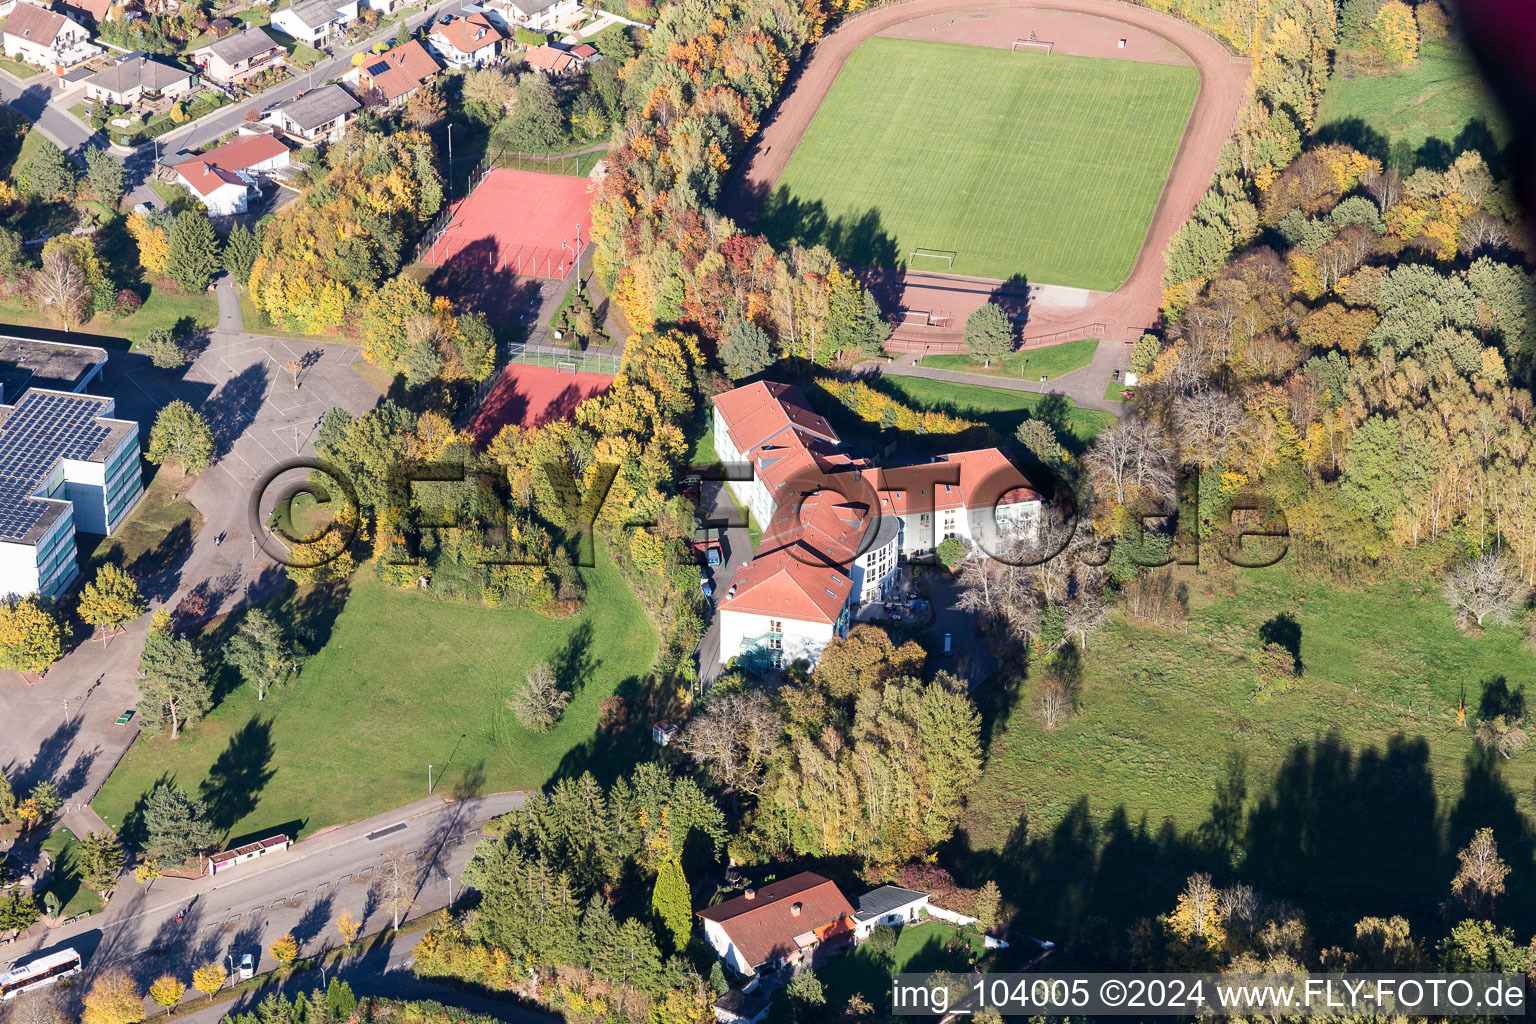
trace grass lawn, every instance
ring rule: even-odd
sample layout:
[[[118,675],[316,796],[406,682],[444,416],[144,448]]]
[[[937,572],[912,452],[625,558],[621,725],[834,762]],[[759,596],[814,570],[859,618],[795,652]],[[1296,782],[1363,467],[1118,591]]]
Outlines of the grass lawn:
[[[290,65],[302,69],[306,69],[320,59],[323,55],[319,50],[306,44],[297,43],[290,55],[289,60]]]
[[[1128,386],[1118,380],[1112,380],[1106,387],[1104,396],[1105,400],[1119,402],[1124,401],[1124,393]]]
[[[589,601],[581,614],[559,621],[528,611],[492,609],[386,589],[366,564],[354,575],[346,602],[324,592],[286,592],[271,609],[320,648],[297,679],[259,704],[250,689],[221,676],[219,704],[178,741],[142,735],[93,802],[97,812],[116,826],[124,822],[142,795],[164,776],[208,800],[211,818],[233,838],[281,826],[304,836],[329,825],[358,819],[426,797],[426,765],[434,764],[436,793],[453,796],[539,787],[554,777],[590,768],[606,780],[626,770],[644,751],[648,739],[640,728],[616,735],[596,733],[599,705],[607,695],[636,692],[655,657],[657,635],[629,587],[600,549],[597,567],[584,571]],[[510,686],[543,660],[575,694],[558,727],[543,736],[524,731],[506,706]]]
[[[52,862],[52,875],[43,892],[53,892],[60,901],[64,918],[88,911],[95,914],[105,907],[99,896],[84,885],[79,875],[79,869],[76,836],[66,828],[58,828],[40,846],[49,854]]]
[[[150,331],[161,328],[171,329],[180,324],[183,329],[210,328],[217,324],[217,301],[211,292],[197,295],[183,294],[151,284],[149,295],[137,312],[125,317],[115,317],[110,313],[100,313],[78,328],[86,332],[126,338],[136,342],[144,341]],[[0,302],[0,317],[8,322],[22,325],[55,328],[59,326],[55,318],[20,301]]]
[[[946,950],[946,944],[957,938],[967,943],[976,956],[983,952],[980,936],[970,935],[945,922],[929,920],[900,928],[892,958],[888,961],[873,953],[867,942],[828,962],[827,969],[818,973],[824,985],[828,1006],[844,1007],[853,994],[860,993],[873,1007],[890,1006],[891,977],[892,973],[926,973],[942,970],[968,972],[971,959],[964,952]]]
[[[1129,276],[1196,95],[1199,79],[1192,68],[873,37],[852,54],[794,153],[758,224],[772,241],[827,244],[845,262],[892,266],[918,248],[955,251],[954,263],[918,258],[916,268],[1001,279],[1022,275],[1030,281],[1113,291]]]
[[[124,566],[134,577],[140,578],[165,568],[187,550],[202,528],[205,518],[197,508],[178,494],[188,486],[188,480],[176,469],[160,468],[129,516],[110,538],[76,534],[81,543],[81,574],[84,581],[93,578],[96,568],[106,560]]]
[[[1067,398],[910,377],[890,375],[882,378],[882,382],[899,392],[908,403],[924,408],[943,408],[968,419],[980,420],[1006,438],[1012,438],[1018,427],[1048,398],[1068,405],[1067,428],[1072,437],[1085,445],[1115,418],[1106,412],[1078,408]]]
[[[1433,578],[1418,586],[1404,576],[1351,586],[1284,563],[1264,570],[1179,571],[1190,596],[1188,631],[1153,628],[1118,617],[1090,642],[1082,663],[1079,717],[1058,732],[1045,732],[1030,718],[1032,680],[989,723],[992,741],[982,781],[972,793],[962,828],[977,870],[990,872],[1037,933],[1059,939],[1172,908],[1177,891],[1191,870],[1212,870],[1219,886],[1239,878],[1269,897],[1291,900],[1303,909],[1320,945],[1340,941],[1361,915],[1403,913],[1419,932],[1434,932],[1459,850],[1476,827],[1491,826],[1513,873],[1504,922],[1526,936],[1536,922],[1532,817],[1536,810],[1536,757],[1490,758],[1479,751],[1473,735],[1486,680],[1506,677],[1512,691],[1536,669],[1519,627],[1495,627],[1474,638],[1459,632]],[[1267,624],[1273,635],[1293,638],[1304,672],[1293,688],[1264,699],[1250,696],[1255,674],[1249,662]],[[1465,697],[1471,726],[1456,725],[1457,700]]]
[[[1087,365],[1091,362],[1099,344],[1098,339],[1084,339],[1067,343],[1029,350],[1017,351],[987,367],[982,360],[968,353],[953,355],[928,355],[919,359],[919,365],[939,369],[986,374],[1037,381],[1042,377],[1050,380]]]
[[[1353,78],[1334,77],[1324,94],[1317,118],[1319,138],[1335,137],[1385,161],[1388,148],[1405,144],[1417,153],[1431,139],[1449,146],[1452,155],[1462,149],[1458,139],[1492,159],[1485,140],[1490,132],[1495,144],[1501,146],[1509,139],[1503,116],[1487,90],[1472,55],[1464,48],[1441,40],[1424,45],[1415,64],[1397,73],[1376,75],[1356,73]],[[1360,126],[1349,122],[1357,118],[1375,136],[1362,145]],[[1437,158],[1428,153],[1420,155],[1421,162],[1435,163]]]
[[[25,79],[41,73],[41,69],[11,58],[0,58],[0,67],[19,78]]]

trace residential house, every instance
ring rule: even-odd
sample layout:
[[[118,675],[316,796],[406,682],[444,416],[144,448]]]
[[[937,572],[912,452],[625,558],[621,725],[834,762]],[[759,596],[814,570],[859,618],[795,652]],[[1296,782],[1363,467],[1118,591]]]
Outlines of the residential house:
[[[348,117],[362,105],[339,85],[331,84],[307,92],[268,111],[263,118],[263,122],[276,128],[305,148],[324,142],[334,142],[343,137]]]
[[[993,552],[1015,539],[1028,539],[1038,527],[1042,499],[1007,455],[997,448],[954,453],[912,466],[883,469],[845,455],[830,423],[810,409],[799,389],[775,382],[759,382],[716,396],[713,425],[716,453],[724,465],[751,471],[747,478],[727,481],[733,495],[764,531],[754,558],[736,571],[718,605],[721,662],[736,658],[754,672],[803,660],[813,665],[828,642],[846,633],[853,615],[861,606],[890,599],[900,582],[900,559],[929,554],[947,537]]]
[[[884,885],[865,894],[858,899],[858,909],[854,916],[856,937],[861,941],[867,938],[876,925],[896,926],[917,923],[929,909],[929,894],[893,885]]]
[[[581,14],[582,8],[580,0],[487,0],[485,6],[501,16],[510,26],[530,29],[543,32],[551,32],[570,23]]]
[[[483,67],[493,62],[500,53],[506,37],[484,13],[474,13],[463,17],[449,16],[435,24],[428,34],[427,43],[434,54],[449,65],[457,68]]]
[[[316,48],[328,46],[341,29],[358,18],[358,0],[303,0],[272,15],[271,24],[301,42]]]
[[[224,216],[246,212],[250,193],[254,190],[260,196],[263,179],[275,171],[286,169],[290,164],[290,149],[272,134],[245,135],[175,166],[177,180],[188,187],[203,203],[211,216]]]
[[[595,46],[586,43],[582,43],[571,48],[568,52],[584,64],[600,62],[603,58]]]
[[[97,30],[107,19],[113,0],[60,0],[55,5],[55,9],[90,29]]]
[[[286,60],[286,51],[280,46],[260,27],[249,27],[242,31],[214,41],[192,52],[191,57],[194,63],[203,70],[204,77],[209,81],[222,86],[238,83],[268,70],[283,66]]]
[[[62,75],[101,52],[101,48],[90,42],[90,32],[82,24],[67,16],[30,3],[18,2],[0,30],[5,56],[22,60]]]
[[[751,976],[761,969],[798,963],[820,945],[844,935],[851,935],[855,926],[853,908],[832,881],[810,871],[755,889],[747,889],[743,895],[697,912],[703,923],[705,937],[724,963],[742,976]]]
[[[86,98],[131,107],[144,99],[175,98],[183,96],[195,90],[200,82],[198,73],[162,59],[140,53],[128,55],[117,63],[85,79],[83,84]]]
[[[529,49],[524,55],[524,59],[530,68],[541,71],[548,75],[562,75],[581,63],[568,51],[547,45],[542,45]]]
[[[412,39],[379,55],[367,57],[363,64],[349,72],[344,80],[352,84],[358,95],[367,101],[367,94],[376,89],[390,107],[402,105],[422,86],[433,81],[442,69],[436,59],[419,41]]]

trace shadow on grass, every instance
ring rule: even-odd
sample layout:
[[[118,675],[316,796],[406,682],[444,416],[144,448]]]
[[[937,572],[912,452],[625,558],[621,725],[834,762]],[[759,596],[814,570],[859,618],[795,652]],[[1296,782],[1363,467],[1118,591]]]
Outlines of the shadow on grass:
[[[1432,933],[1457,864],[1455,855],[1478,827],[1492,827],[1511,873],[1498,922],[1527,935],[1536,921],[1536,836],[1491,756],[1470,755],[1461,796],[1447,808],[1437,806],[1427,744],[1420,737],[1392,736],[1382,748],[1353,750],[1335,734],[1292,746],[1273,779],[1254,793],[1244,761],[1232,761],[1205,823],[1183,834],[1170,821],[1132,820],[1123,804],[1100,816],[1084,797],[1055,825],[1042,829],[1021,816],[1001,849],[977,849],[962,829],[945,850],[945,861],[962,884],[979,885],[991,878],[1019,910],[1019,928],[1057,941],[1071,957],[1104,964],[1136,963],[1129,937],[1138,921],[1171,911],[1189,874],[1210,871],[1217,886],[1246,882],[1267,899],[1285,899],[1303,911],[1316,946],[1353,943],[1355,923],[1364,916],[1402,914],[1420,934]]]

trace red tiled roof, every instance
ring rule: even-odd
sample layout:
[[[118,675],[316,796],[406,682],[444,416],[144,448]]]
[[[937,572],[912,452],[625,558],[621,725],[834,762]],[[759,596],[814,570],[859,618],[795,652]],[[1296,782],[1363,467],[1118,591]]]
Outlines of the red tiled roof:
[[[798,937],[811,933],[820,938],[850,929],[854,910],[832,881],[811,872],[802,873],[758,889],[751,900],[743,895],[698,912],[699,918],[719,924],[747,963],[755,967],[799,949]]]
[[[880,492],[882,514],[911,514],[975,506],[1003,505],[1041,499],[1027,478],[1000,449],[990,448],[944,455],[929,463],[900,467],[867,470],[865,475],[871,486]]]
[[[430,36],[440,36],[462,53],[472,53],[489,46],[494,46],[505,38],[499,29],[482,14],[477,13],[464,17],[456,17],[433,26]]]
[[[583,60],[586,60],[598,54],[598,50],[590,44],[583,43],[572,48],[569,52],[574,56]]]
[[[227,170],[243,170],[288,152],[289,148],[271,134],[263,133],[240,137],[204,153],[188,162],[212,162]]]
[[[718,606],[721,611],[733,611],[828,624],[836,622],[851,592],[852,583],[845,571],[819,564],[819,559],[809,558],[787,546],[767,554],[759,554],[732,575],[730,588]]]
[[[206,197],[224,185],[244,185],[244,181],[234,172],[202,159],[197,159],[177,165],[176,169],[181,179],[191,188],[199,194]]]
[[[373,84],[391,101],[406,95],[438,74],[440,67],[427,49],[417,40],[412,39],[375,57],[370,55],[360,66]],[[381,63],[385,67],[381,70],[376,70]]]
[[[546,45],[542,45],[528,50],[524,57],[529,66],[538,69],[560,73],[564,71],[577,60],[571,53]]]
[[[288,147],[269,133],[238,138],[176,166],[178,173],[195,190],[206,197],[223,184],[243,184],[242,179],[234,172],[246,169],[289,152]]]

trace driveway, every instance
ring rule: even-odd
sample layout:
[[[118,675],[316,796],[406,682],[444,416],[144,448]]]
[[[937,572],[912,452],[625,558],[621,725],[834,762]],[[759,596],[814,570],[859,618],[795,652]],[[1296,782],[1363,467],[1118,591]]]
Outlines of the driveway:
[[[720,655],[719,616],[712,611],[728,588],[735,572],[752,558],[754,553],[747,528],[725,484],[718,481],[705,481],[702,485],[701,518],[707,526],[718,527],[723,557],[722,564],[713,571],[715,598],[710,601],[711,615],[699,649],[700,665],[700,679],[707,685],[714,682],[724,671]]]

